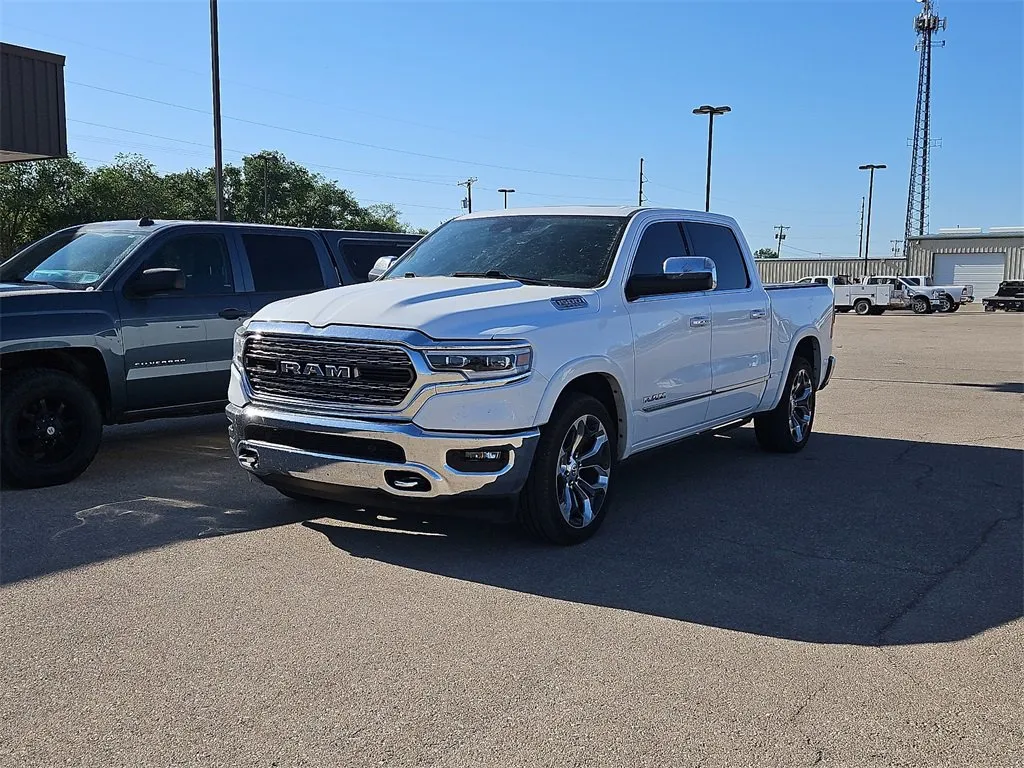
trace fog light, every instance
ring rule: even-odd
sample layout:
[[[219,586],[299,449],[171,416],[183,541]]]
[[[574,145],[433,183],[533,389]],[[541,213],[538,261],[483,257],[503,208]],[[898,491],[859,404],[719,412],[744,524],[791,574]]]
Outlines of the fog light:
[[[460,472],[493,473],[500,472],[508,466],[511,453],[511,447],[498,447],[476,449],[454,450],[447,451],[446,462],[452,469]]]
[[[503,456],[503,452],[500,450],[479,450],[475,451],[464,451],[464,458],[469,461],[499,461]]]

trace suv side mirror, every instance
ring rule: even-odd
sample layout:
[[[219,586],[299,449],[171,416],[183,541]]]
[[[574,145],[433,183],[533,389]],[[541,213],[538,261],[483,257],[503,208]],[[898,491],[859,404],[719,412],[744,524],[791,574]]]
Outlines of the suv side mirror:
[[[390,269],[397,259],[395,256],[382,256],[376,260],[375,264],[368,274],[369,281],[373,281],[377,279]]]
[[[717,285],[717,272],[715,264],[711,259],[702,257],[670,257],[663,262],[662,274],[658,275],[640,274],[631,276],[626,285],[626,296],[629,301],[646,296],[709,291],[714,290]]]
[[[181,269],[161,267],[146,269],[127,285],[128,290],[135,295],[144,296],[173,291],[181,291],[185,289],[186,275]]]

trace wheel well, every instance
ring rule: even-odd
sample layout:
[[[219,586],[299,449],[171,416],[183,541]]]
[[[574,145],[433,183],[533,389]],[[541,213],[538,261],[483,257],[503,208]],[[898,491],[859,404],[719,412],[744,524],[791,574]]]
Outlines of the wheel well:
[[[820,382],[821,364],[821,359],[820,346],[818,340],[812,336],[807,336],[798,343],[794,354],[807,360],[812,364],[815,386]]]
[[[53,369],[69,373],[84,382],[99,400],[101,412],[108,423],[112,417],[111,410],[111,396],[108,375],[102,355],[98,350],[86,348],[73,348],[71,349],[36,350],[20,352],[10,352],[0,356],[0,370],[11,371],[34,369]]]
[[[565,397],[571,393],[582,393],[593,397],[602,403],[616,422],[617,444],[618,455],[622,456],[626,444],[625,403],[621,389],[613,377],[599,373],[590,373],[571,380],[562,391],[555,406],[556,410]]]

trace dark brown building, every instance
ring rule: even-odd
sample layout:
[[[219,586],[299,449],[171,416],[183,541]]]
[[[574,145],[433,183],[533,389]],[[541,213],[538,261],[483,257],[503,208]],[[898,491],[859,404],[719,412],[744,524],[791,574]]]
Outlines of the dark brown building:
[[[0,42],[0,163],[36,160],[67,156],[67,145],[64,78],[64,56]]]

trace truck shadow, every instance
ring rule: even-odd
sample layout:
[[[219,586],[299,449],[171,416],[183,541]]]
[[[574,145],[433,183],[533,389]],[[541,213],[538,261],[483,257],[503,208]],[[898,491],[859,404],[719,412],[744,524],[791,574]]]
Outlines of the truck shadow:
[[[555,548],[533,543],[512,529],[465,520],[383,515],[364,510],[337,511],[331,519],[303,523],[349,554],[435,574],[566,601],[602,606],[767,636],[811,642],[880,645],[946,642],[968,637],[1022,617],[1022,479],[1020,451],[816,433],[806,451],[793,457],[759,453],[749,428],[725,437],[696,441],[661,451],[620,467],[617,508],[596,537],[574,548]]]

